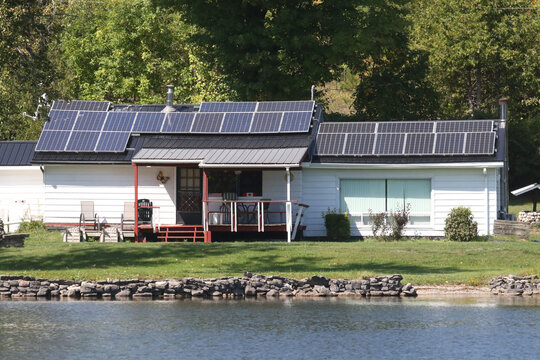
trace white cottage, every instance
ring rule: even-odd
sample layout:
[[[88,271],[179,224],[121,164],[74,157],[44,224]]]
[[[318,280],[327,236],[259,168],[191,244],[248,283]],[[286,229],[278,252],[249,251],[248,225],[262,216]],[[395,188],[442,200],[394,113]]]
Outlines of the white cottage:
[[[4,220],[5,231],[16,231],[21,221],[33,219],[36,220],[43,218],[44,202],[44,196],[43,169],[38,166],[33,166],[31,162],[36,144],[36,141],[0,141],[0,219]]]
[[[44,221],[48,226],[66,227],[79,223],[82,201],[91,201],[102,225],[118,224],[127,204],[133,204],[139,216],[135,218],[135,234],[138,238],[152,234],[165,241],[189,237],[210,241],[217,233],[244,232],[258,233],[275,231],[286,233],[290,241],[299,230],[307,237],[326,236],[321,213],[333,208],[351,214],[352,235],[370,235],[369,212],[380,212],[410,206],[411,222],[406,229],[406,235],[443,236],[445,218],[451,209],[458,206],[470,207],[483,235],[491,233],[494,220],[503,215],[507,208],[505,178],[505,118],[498,120],[338,123],[325,123],[321,107],[313,101],[218,103],[203,103],[199,105],[173,105],[170,92],[167,105],[116,105],[105,102],[55,101],[31,162],[38,168],[44,169]]]

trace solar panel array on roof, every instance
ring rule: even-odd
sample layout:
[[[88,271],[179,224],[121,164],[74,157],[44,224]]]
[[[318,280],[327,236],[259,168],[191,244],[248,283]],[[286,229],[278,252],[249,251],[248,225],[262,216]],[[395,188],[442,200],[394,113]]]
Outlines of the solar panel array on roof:
[[[323,155],[383,156],[390,155],[488,155],[493,154],[495,150],[496,132],[495,134],[492,120],[472,120],[467,121],[408,122],[322,123],[319,128],[316,143],[316,154]]]
[[[226,103],[208,102],[202,103],[199,112],[179,112],[165,113],[153,111],[107,111],[111,103],[95,101],[73,101],[69,103],[62,100],[54,101],[49,116],[50,121],[45,124],[42,136],[36,147],[36,151],[110,151],[123,152],[131,133],[182,133],[205,134],[213,133],[234,134],[263,133],[300,133],[309,131],[315,105],[315,101],[253,102],[238,102]]]

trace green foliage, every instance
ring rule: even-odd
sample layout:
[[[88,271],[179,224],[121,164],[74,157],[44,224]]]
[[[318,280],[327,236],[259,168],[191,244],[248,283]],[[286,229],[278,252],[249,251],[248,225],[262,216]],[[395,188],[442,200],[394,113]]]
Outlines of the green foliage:
[[[241,0],[219,1],[183,0],[180,7],[188,21],[199,29],[192,37],[192,41],[203,46],[208,60],[215,60],[233,88],[237,90],[239,97],[246,100],[299,99],[308,98],[311,84],[321,84],[333,78],[333,71],[356,58],[364,58],[366,53],[374,52],[380,46],[376,41],[386,41],[380,37],[376,40],[368,34],[376,17],[378,20],[390,1],[342,0],[324,1],[302,0],[295,1],[277,0]],[[391,22],[384,21],[386,27],[391,27]],[[178,2],[168,1],[173,7]]]
[[[187,38],[193,31],[193,27],[186,25],[179,13],[155,6],[151,0],[120,1],[106,0],[102,2],[87,1],[71,2],[67,10],[70,16],[66,20],[58,44],[61,49],[61,58],[56,66],[65,69],[63,81],[59,85],[62,94],[67,97],[137,103],[163,103],[165,96],[165,84],[176,84],[175,96],[184,103],[197,102],[204,99],[225,100],[232,94],[221,81],[222,77],[209,66],[201,62],[196,54],[196,46],[188,43]]]
[[[350,240],[350,220],[348,214],[341,214],[335,209],[328,209],[328,211],[322,214],[324,220],[327,233],[327,238],[331,241],[346,241]]]
[[[478,224],[473,219],[472,211],[468,208],[462,207],[458,207],[451,210],[445,221],[445,236],[448,240],[455,241],[475,241],[478,237]]]
[[[29,219],[31,220],[25,220],[19,224],[18,232],[23,233],[33,232],[44,231],[46,230],[46,226],[44,224],[42,220],[35,220]]]
[[[403,230],[409,221],[410,205],[407,205],[406,209],[391,211],[388,215],[386,212],[374,213],[370,210],[369,215],[373,236],[380,241],[391,240],[400,240],[403,236]]]

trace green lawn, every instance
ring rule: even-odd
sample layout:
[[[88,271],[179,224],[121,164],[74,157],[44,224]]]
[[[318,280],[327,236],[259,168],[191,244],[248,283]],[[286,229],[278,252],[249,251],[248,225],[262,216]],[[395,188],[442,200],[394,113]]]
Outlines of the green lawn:
[[[301,278],[316,274],[332,277],[358,278],[371,275],[402,273],[405,281],[417,284],[486,284],[491,277],[510,273],[518,275],[540,274],[540,243],[528,242],[483,242],[461,243],[427,240],[412,240],[382,243],[371,240],[345,243],[305,242],[288,244],[279,242],[198,243],[138,243],[62,243],[59,234],[42,232],[33,235],[26,240],[25,248],[0,249],[0,274],[23,274],[39,277],[75,279],[138,278],[199,277],[215,277],[225,275],[241,275],[244,270],[270,275],[277,274],[297,278]]]
[[[516,215],[516,220],[520,211],[532,211],[533,207],[533,205],[532,201],[527,200],[525,196],[515,197],[517,196],[510,195],[509,202],[508,212]]]

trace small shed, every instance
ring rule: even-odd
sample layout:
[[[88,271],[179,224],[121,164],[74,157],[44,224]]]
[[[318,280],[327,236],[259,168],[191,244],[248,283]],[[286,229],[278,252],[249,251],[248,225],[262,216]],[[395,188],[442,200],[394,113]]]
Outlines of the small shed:
[[[532,211],[535,212],[537,211],[537,204],[539,200],[540,202],[540,184],[536,183],[534,183],[521,188],[515,190],[510,193],[515,196],[520,196],[526,194],[525,197],[529,200],[533,202],[533,207]]]

